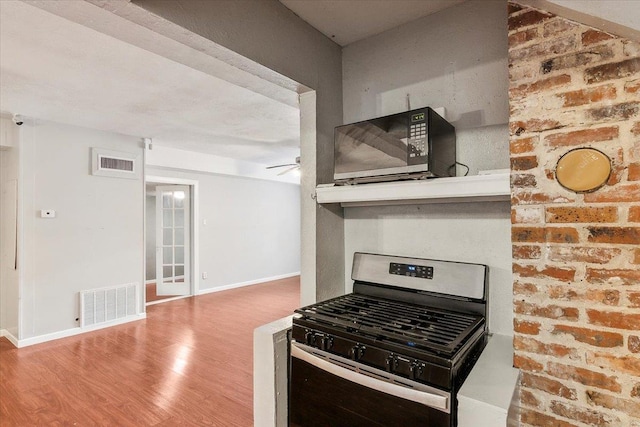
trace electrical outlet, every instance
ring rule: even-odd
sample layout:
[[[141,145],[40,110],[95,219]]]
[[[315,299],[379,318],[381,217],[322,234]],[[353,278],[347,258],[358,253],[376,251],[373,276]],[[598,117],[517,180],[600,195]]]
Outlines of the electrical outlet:
[[[44,209],[40,211],[40,217],[43,218],[55,218],[56,216],[56,211],[54,210],[50,210]]]
[[[207,272],[203,272],[202,275],[202,279],[207,279],[208,275],[207,276]]]

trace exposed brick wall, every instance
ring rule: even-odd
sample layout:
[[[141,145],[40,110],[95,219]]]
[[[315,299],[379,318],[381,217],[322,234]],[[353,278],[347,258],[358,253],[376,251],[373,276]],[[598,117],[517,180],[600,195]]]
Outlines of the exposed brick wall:
[[[540,10],[510,2],[509,10],[510,130],[514,296],[514,365],[522,371],[521,424],[536,426],[640,426],[640,44],[614,36]],[[555,164],[564,153],[576,147],[594,147],[612,158],[612,173],[606,185],[593,193],[577,194],[562,188],[555,179]]]

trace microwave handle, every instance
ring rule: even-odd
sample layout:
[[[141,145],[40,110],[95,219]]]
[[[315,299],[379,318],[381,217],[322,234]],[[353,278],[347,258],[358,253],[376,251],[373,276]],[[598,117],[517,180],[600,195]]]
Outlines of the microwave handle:
[[[425,391],[412,389],[377,379],[342,367],[312,354],[299,347],[296,342],[291,342],[291,356],[306,362],[322,370],[365,387],[386,393],[393,396],[414,402],[449,413],[449,397],[436,394]]]

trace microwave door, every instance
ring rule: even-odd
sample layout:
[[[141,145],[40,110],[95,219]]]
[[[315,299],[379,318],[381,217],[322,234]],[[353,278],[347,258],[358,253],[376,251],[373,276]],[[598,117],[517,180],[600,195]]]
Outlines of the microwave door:
[[[336,153],[336,173],[349,173],[402,167],[407,165],[407,145],[406,141],[386,132],[379,127],[369,122],[365,122],[340,129],[337,134]]]

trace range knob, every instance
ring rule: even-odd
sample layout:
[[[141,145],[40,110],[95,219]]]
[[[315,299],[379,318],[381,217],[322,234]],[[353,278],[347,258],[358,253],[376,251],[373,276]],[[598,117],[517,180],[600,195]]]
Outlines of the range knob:
[[[331,349],[331,348],[333,344],[333,339],[331,336],[327,335],[322,335],[320,338],[319,348],[326,351],[327,350]]]
[[[363,356],[366,348],[365,346],[360,344],[357,344],[351,348],[349,352],[349,354],[352,360],[356,361],[360,360]]]
[[[395,372],[396,369],[398,365],[398,360],[396,356],[392,353],[386,359],[386,368],[387,372],[391,373]]]
[[[312,346],[315,342],[315,334],[309,330],[306,330],[305,335],[305,341],[307,345]]]
[[[414,380],[419,378],[420,376],[423,372],[425,367],[425,364],[417,361],[413,361],[411,365],[410,370],[410,379]]]

